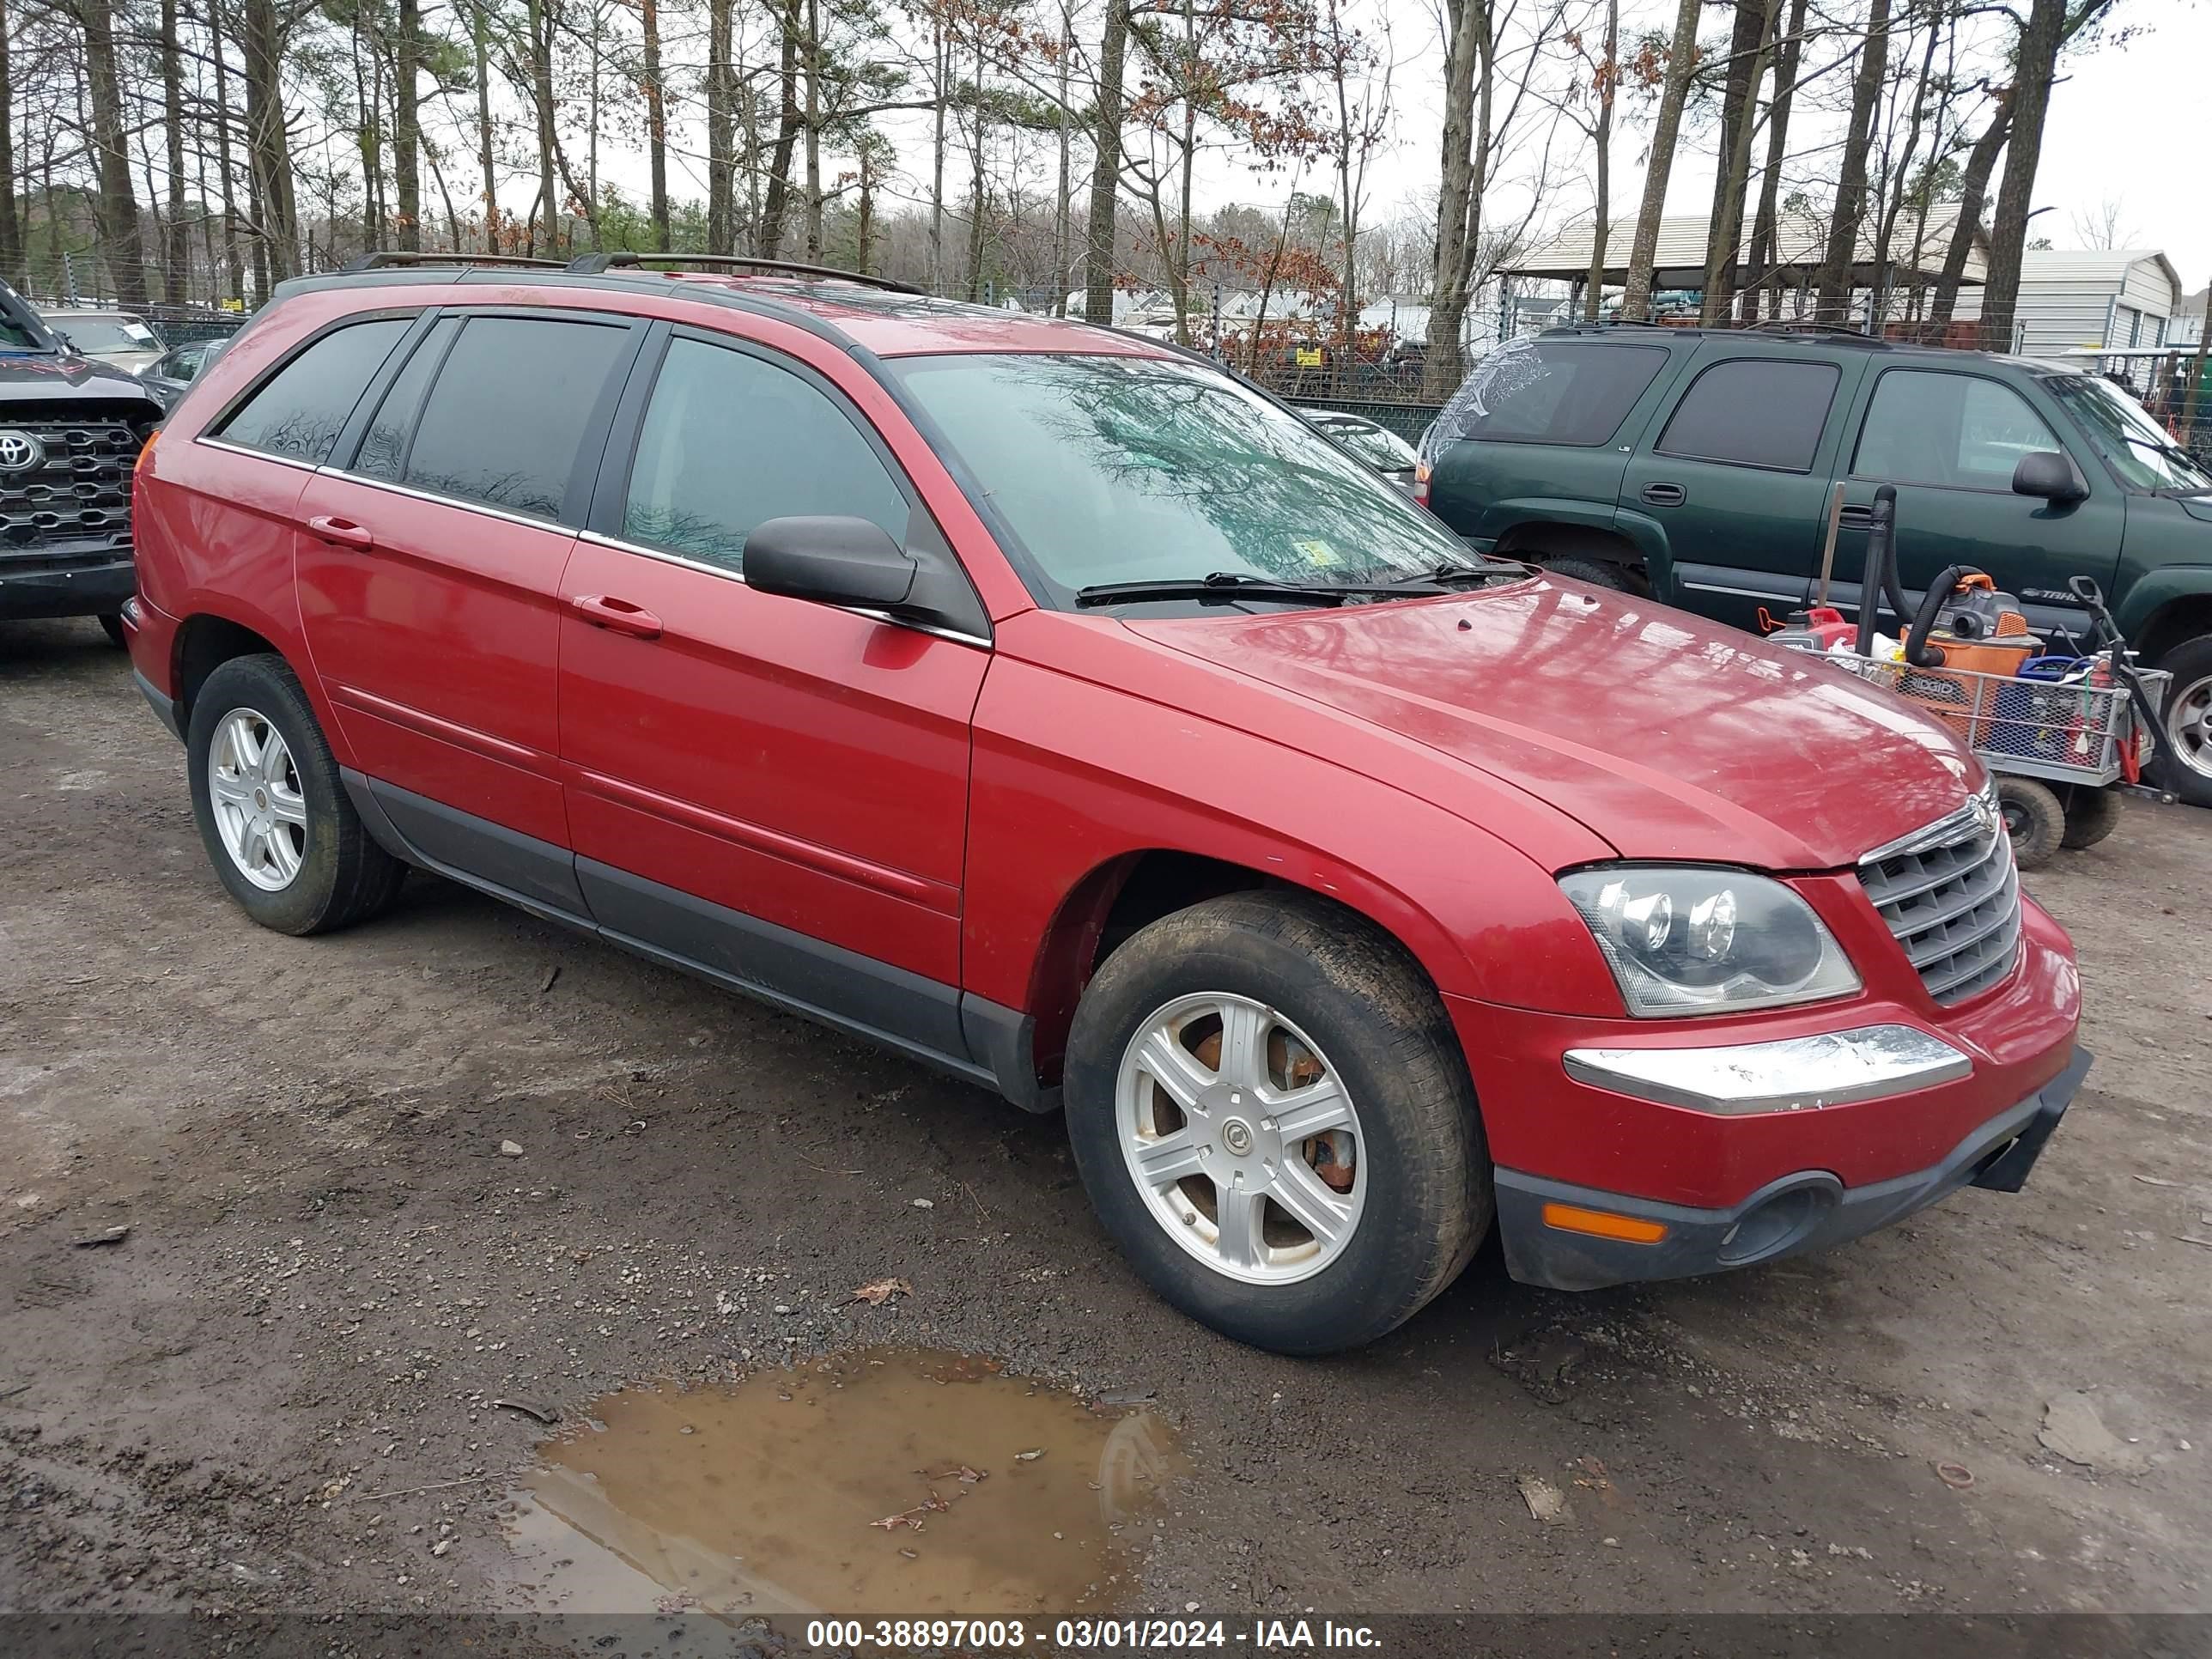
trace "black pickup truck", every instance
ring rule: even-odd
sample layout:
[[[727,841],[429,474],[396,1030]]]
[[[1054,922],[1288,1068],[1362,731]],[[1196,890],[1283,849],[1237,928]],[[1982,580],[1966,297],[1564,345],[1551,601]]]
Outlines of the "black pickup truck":
[[[119,610],[136,588],[130,506],[132,471],[138,452],[163,416],[162,404],[137,377],[73,353],[27,301],[0,283],[0,621],[94,615],[120,644]]]

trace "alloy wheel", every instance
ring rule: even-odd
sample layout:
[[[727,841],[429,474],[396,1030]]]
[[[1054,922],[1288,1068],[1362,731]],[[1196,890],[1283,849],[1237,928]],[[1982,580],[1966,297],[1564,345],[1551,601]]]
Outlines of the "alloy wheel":
[[[2212,777],[2212,676],[2205,677],[2179,689],[2174,695],[2166,714],[2168,736],[2183,763],[2200,775]]]
[[[208,753],[210,797],[219,838],[237,870],[258,888],[274,892],[288,887],[299,873],[307,851],[307,805],[293,755],[273,724],[258,712],[241,707],[222,716]]]
[[[1342,1255],[1358,1224],[1367,1188],[1367,1163],[1356,1108],[1340,1077],[1317,1044],[1284,1016],[1253,1000],[1224,992],[1178,997],[1143,1020],[1125,1049],[1116,1087],[1116,1128],[1127,1168],[1153,1219],[1184,1249],[1225,1277],[1257,1284],[1289,1284],[1321,1272]]]

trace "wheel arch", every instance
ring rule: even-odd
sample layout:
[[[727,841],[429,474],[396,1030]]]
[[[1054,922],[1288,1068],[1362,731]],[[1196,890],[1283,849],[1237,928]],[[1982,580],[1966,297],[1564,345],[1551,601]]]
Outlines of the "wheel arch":
[[[1515,524],[1500,534],[1492,550],[1500,557],[1522,557],[1538,564],[1556,557],[1580,557],[1616,566],[1649,587],[1650,574],[1645,553],[1631,538],[1616,529],[1584,523],[1571,523],[1554,519],[1529,519]]]
[[[2167,597],[2136,625],[2133,643],[2145,662],[2155,667],[2164,656],[2191,640],[2212,635],[2212,591],[2199,591]],[[2212,572],[2206,572],[2207,580],[2212,580]]]

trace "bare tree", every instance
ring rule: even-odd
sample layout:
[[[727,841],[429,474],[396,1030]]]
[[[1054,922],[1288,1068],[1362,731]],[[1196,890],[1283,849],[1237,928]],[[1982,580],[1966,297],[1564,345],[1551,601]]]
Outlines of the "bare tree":
[[[1626,271],[1621,316],[1631,320],[1648,319],[1660,226],[1684,107],[1697,62],[1698,0],[1681,0],[1668,50],[1668,66],[1650,145],[1644,191],[1630,258]]]

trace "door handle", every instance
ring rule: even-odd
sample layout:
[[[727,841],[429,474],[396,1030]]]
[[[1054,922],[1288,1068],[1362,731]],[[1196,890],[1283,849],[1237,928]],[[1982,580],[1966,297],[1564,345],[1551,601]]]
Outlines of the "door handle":
[[[1873,515],[1871,505],[1847,504],[1841,508],[1838,520],[1842,525],[1863,529],[1870,526]]]
[[[1664,482],[1656,482],[1644,485],[1639,496],[1647,504],[1665,507],[1683,504],[1686,499],[1686,491],[1680,484]]]
[[[584,621],[594,626],[635,638],[649,640],[659,637],[662,632],[661,620],[651,612],[620,599],[605,595],[580,595],[570,600],[574,609]]]
[[[349,520],[329,515],[319,515],[308,519],[307,528],[315,538],[328,544],[364,552],[374,550],[374,543],[373,533],[364,526]]]

